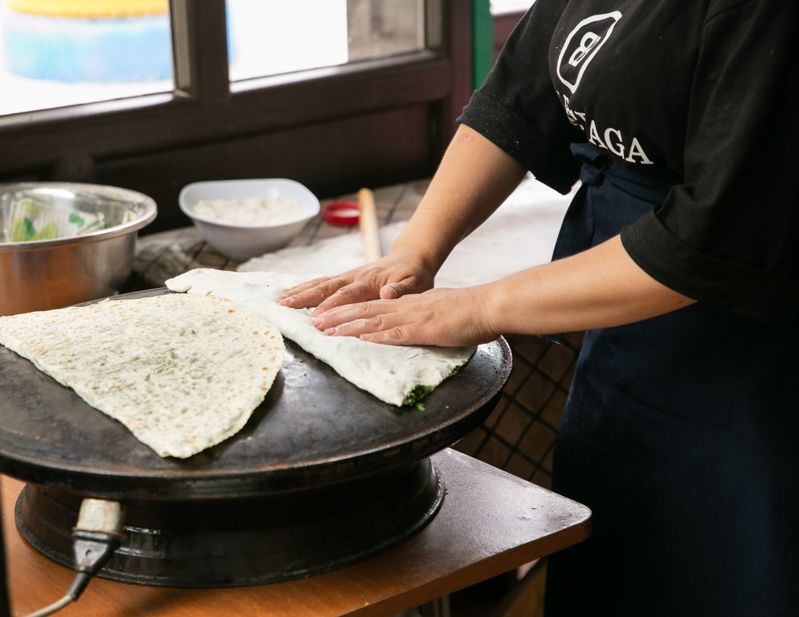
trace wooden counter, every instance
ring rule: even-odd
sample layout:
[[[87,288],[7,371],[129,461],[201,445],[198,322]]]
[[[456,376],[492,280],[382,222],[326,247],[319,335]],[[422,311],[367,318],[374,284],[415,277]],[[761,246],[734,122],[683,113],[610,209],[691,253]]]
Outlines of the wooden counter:
[[[65,617],[82,615],[124,617],[206,617],[249,616],[280,617],[389,616],[430,601],[582,541],[590,535],[591,513],[586,507],[448,448],[433,457],[443,476],[447,491],[441,511],[425,529],[403,544],[362,563],[317,577],[270,585],[224,589],[189,590],[136,586],[99,579],[92,581],[80,600],[57,614]],[[4,476],[2,480],[2,510],[12,614],[21,617],[61,598],[73,579],[73,572],[46,559],[29,547],[17,532],[14,522],[14,505],[23,483]]]

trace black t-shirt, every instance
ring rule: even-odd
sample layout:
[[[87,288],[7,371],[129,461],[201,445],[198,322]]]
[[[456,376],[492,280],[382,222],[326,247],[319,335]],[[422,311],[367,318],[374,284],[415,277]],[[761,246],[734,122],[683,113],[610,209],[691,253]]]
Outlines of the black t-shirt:
[[[618,164],[637,169],[672,170],[685,180],[672,188],[666,200],[621,233],[623,245],[634,261],[656,280],[692,298],[768,324],[788,327],[799,305],[799,199],[793,185],[799,173],[797,103],[798,3],[793,0],[698,0],[691,2],[644,0],[538,0],[509,39],[486,83],[475,93],[460,119],[524,164],[538,179],[565,194],[579,177],[579,163],[569,154],[570,143],[590,141]]]

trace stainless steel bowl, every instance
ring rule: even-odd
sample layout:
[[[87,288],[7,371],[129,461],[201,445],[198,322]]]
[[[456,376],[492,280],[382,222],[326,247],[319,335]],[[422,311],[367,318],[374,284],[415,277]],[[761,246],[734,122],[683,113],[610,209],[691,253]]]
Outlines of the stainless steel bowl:
[[[157,206],[150,197],[130,190],[107,186],[71,183],[18,183],[0,185],[0,317],[32,311],[54,309],[116,293],[129,275],[132,268],[137,231],[151,222],[157,215]],[[58,208],[99,216],[105,228],[73,237],[15,242],[2,242],[9,224],[7,203],[26,198],[44,207]]]

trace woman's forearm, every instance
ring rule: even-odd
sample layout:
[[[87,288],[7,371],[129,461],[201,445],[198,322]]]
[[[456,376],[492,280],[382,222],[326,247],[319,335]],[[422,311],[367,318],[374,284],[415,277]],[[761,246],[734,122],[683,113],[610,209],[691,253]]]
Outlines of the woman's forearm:
[[[483,136],[465,125],[461,125],[443,157],[441,164],[415,214],[394,244],[395,249],[409,248],[422,255],[428,265],[433,271],[437,271],[457,244],[483,223],[504,201],[519,184],[526,174],[526,169],[517,161]]]
[[[577,255],[518,273],[491,284],[463,289],[433,289],[421,294],[406,295],[395,300],[383,300],[342,306],[315,314],[314,324],[329,336],[358,336],[365,340],[384,344],[457,346],[477,344],[494,340],[499,334],[547,334],[622,325],[676,310],[695,302],[654,280],[636,265],[623,248],[618,236],[603,244]]]
[[[335,277],[323,277],[287,291],[280,303],[295,308],[314,306],[315,325],[329,334],[359,336],[378,342],[404,344],[462,345],[491,340],[499,334],[547,334],[620,325],[659,315],[688,305],[694,301],[660,284],[640,269],[625,251],[618,237],[577,255],[515,274],[491,284],[463,290],[430,290],[434,276],[453,248],[479,225],[507,198],[527,172],[516,160],[467,126],[461,126],[447,151],[441,165],[414,217],[394,244],[394,252],[383,259]]]
[[[332,277],[321,277],[286,290],[280,300],[281,305],[293,308],[317,307],[315,314],[340,306],[376,299],[395,299],[407,294],[416,294],[431,288],[437,272],[454,247],[485,220],[519,184],[526,174],[526,169],[514,159],[478,133],[461,125],[446,152],[441,164],[413,218],[395,242],[392,253],[379,260]]]
[[[644,272],[629,256],[622,245],[620,237],[616,236],[606,242],[580,254],[515,274],[481,288],[492,331],[499,333],[548,334],[615,326],[635,322],[679,309],[695,301],[663,285]]]

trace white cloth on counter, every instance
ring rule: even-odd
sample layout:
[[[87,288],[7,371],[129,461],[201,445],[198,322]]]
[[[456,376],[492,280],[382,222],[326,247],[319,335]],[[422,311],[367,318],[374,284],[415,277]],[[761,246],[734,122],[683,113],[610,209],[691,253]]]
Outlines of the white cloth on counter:
[[[275,326],[282,334],[316,357],[329,365],[340,375],[355,385],[387,403],[400,406],[408,402],[408,397],[419,387],[426,394],[464,364],[473,355],[475,348],[402,347],[377,344],[350,337],[328,337],[311,324],[310,309],[293,309],[279,305],[276,301],[284,290],[318,276],[305,274],[294,275],[260,272],[241,273],[208,269],[194,269],[165,282],[170,290],[199,296],[210,295],[230,300],[259,314]]]
[[[492,216],[454,250],[436,277],[436,287],[460,288],[489,283],[525,269],[549,262],[562,221],[573,194],[563,196],[528,176]],[[239,266],[238,272],[266,271],[293,274],[317,272],[321,275],[335,275],[363,264],[362,240],[359,234],[355,233],[321,241],[309,246],[287,248],[252,259]],[[383,255],[390,253],[394,241],[407,223],[399,222],[380,228]]]

